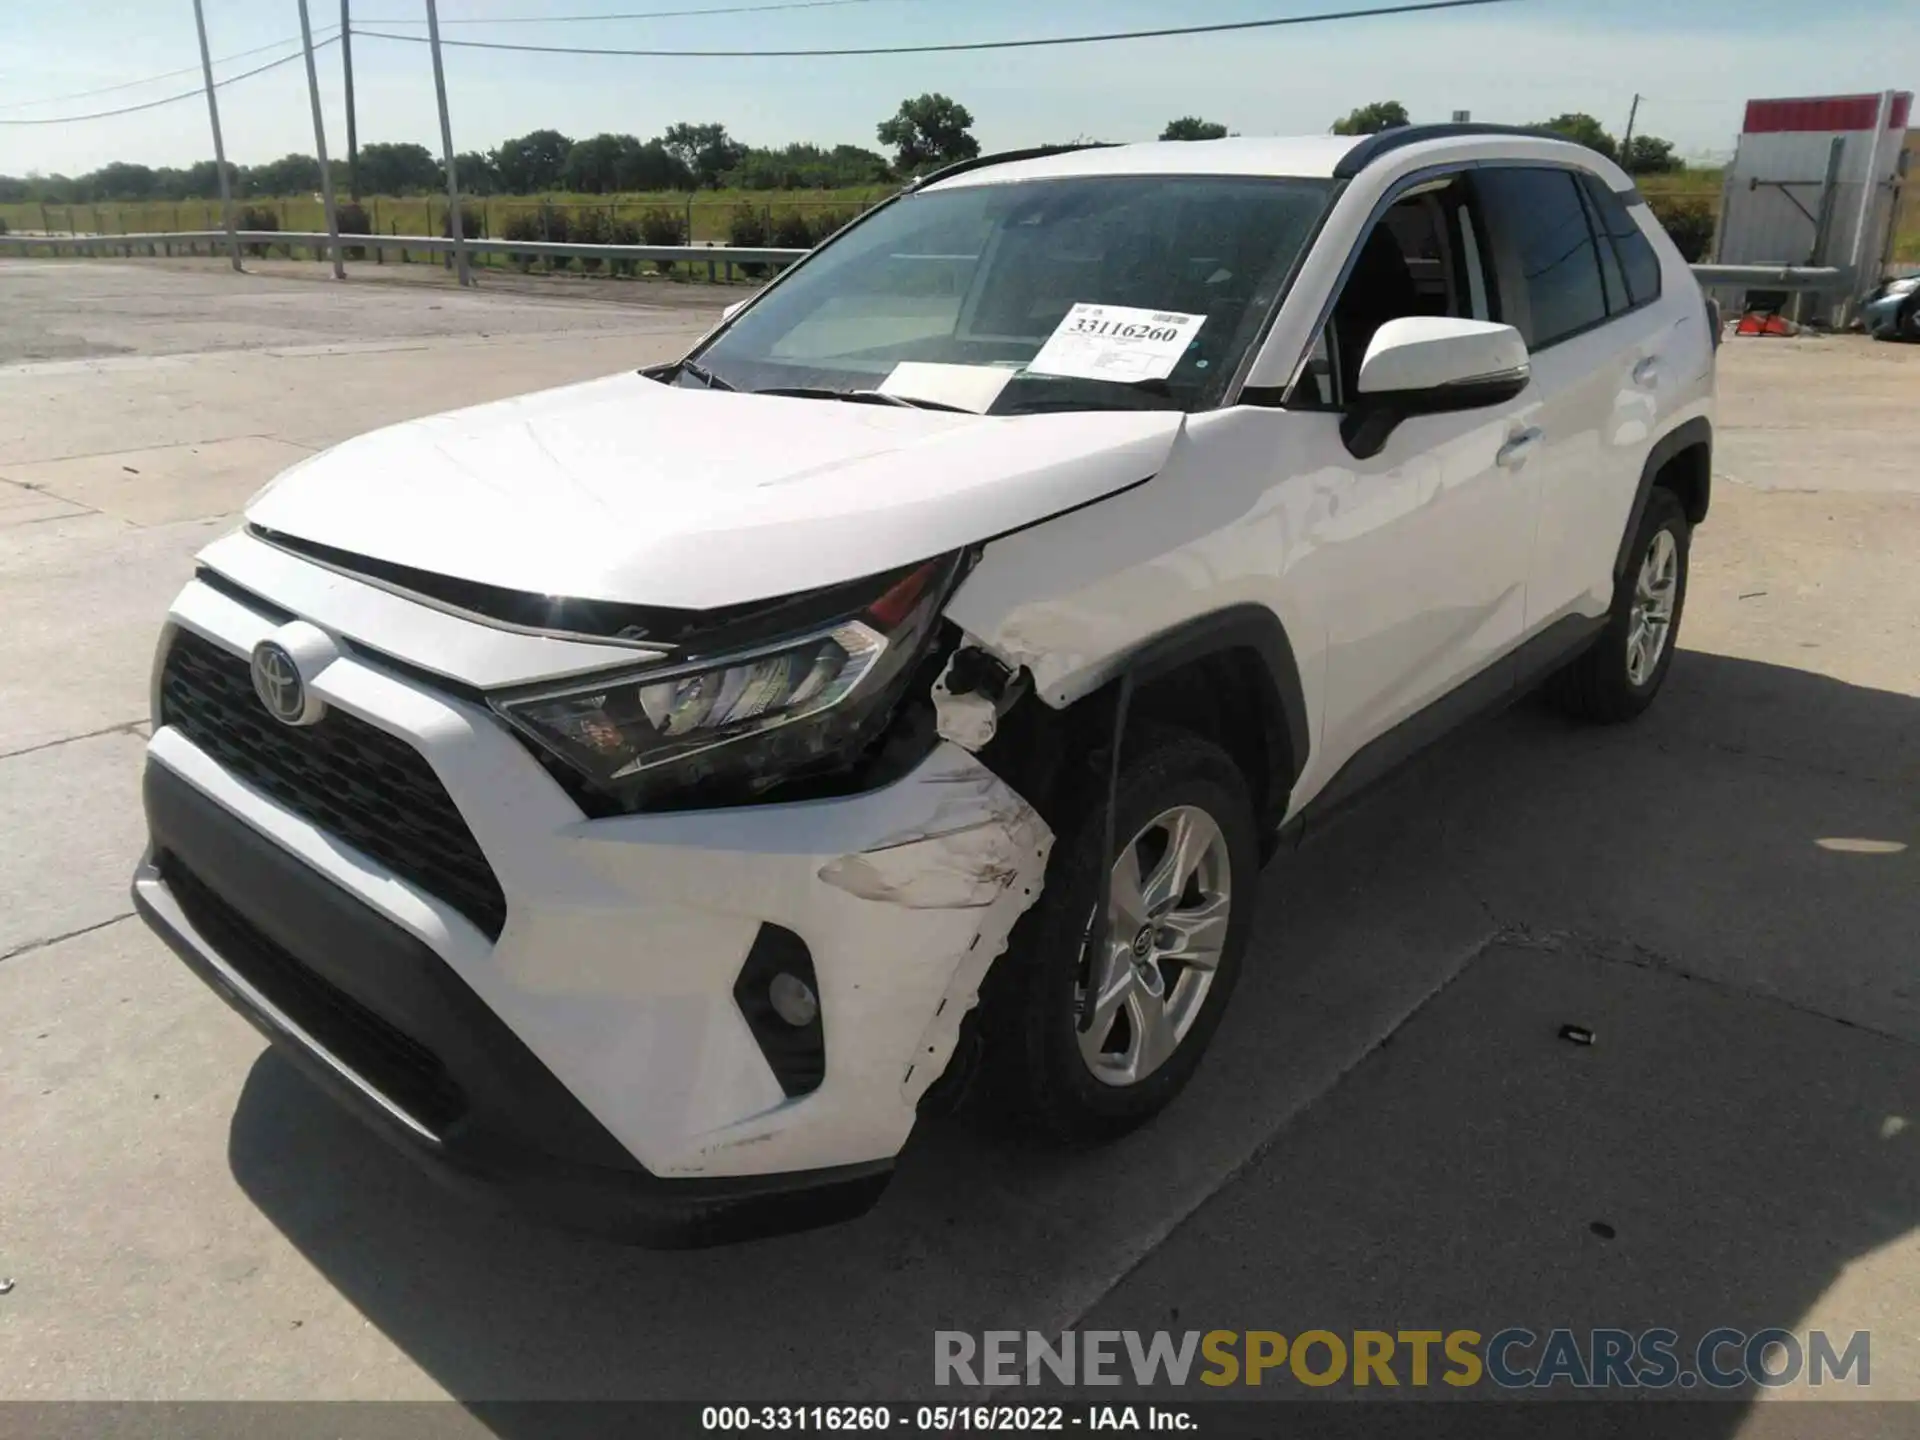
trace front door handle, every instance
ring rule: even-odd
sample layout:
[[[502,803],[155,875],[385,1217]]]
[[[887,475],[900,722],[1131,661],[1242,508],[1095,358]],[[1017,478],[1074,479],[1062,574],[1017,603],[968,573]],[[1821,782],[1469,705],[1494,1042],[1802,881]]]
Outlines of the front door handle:
[[[1654,388],[1658,381],[1660,366],[1658,356],[1649,356],[1638,362],[1632,372],[1632,381],[1636,387],[1649,389]]]
[[[1512,433],[1496,454],[1495,463],[1500,466],[1510,468],[1516,467],[1523,462],[1542,438],[1543,433],[1539,428],[1531,427]]]

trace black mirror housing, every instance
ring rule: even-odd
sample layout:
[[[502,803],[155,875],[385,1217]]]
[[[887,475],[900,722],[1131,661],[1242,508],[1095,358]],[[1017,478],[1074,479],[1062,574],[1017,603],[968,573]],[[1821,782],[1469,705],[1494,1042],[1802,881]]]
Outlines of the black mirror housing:
[[[1419,415],[1457,412],[1502,404],[1517,398],[1530,382],[1529,372],[1523,369],[1467,381],[1413,390],[1400,390],[1356,397],[1341,422],[1341,437],[1355,459],[1368,459],[1379,453],[1402,421]]]

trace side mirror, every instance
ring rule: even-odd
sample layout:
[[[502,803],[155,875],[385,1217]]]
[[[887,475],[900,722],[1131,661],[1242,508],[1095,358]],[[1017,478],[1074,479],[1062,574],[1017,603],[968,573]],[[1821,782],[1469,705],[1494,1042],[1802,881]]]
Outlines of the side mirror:
[[[723,308],[722,315],[723,323],[731,320],[747,303],[746,299],[730,303]]]
[[[1529,355],[1519,332],[1513,326],[1449,317],[1408,317],[1385,322],[1374,334],[1360,368],[1356,395],[1342,424],[1342,436],[1355,458],[1368,458],[1379,452],[1402,420],[1418,415],[1468,410],[1504,403],[1518,396],[1530,382]]]

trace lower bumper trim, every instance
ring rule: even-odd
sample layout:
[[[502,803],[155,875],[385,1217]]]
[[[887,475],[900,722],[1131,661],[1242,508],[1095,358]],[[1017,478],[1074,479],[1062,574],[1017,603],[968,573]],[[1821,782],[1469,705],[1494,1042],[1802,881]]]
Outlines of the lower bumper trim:
[[[497,1148],[463,1147],[437,1138],[336,1059],[228,965],[194,929],[156,869],[144,863],[135,874],[132,899],[141,917],[205,983],[279,1049],[305,1075],[445,1186],[477,1199],[504,1205],[547,1224],[625,1243],[658,1248],[696,1248],[801,1231],[855,1218],[873,1207],[890,1181],[894,1164],[888,1160],[821,1170],[708,1180],[670,1180],[641,1171],[605,1170]]]
[[[192,970],[324,1090],[443,1183],[559,1226],[629,1243],[668,1248],[698,1247],[802,1230],[850,1219],[872,1208],[892,1176],[891,1159],[810,1171],[716,1178],[663,1178],[645,1170],[530,1056],[523,1048],[437,958],[383,915],[160,768],[150,765],[146,795],[155,851],[135,873],[131,891],[137,912]],[[448,1061],[445,1091],[400,1082],[430,1071],[438,1058]],[[554,1154],[541,1142],[565,1137],[573,1154]],[[523,1107],[544,1095],[544,1110],[530,1115]],[[275,915],[301,922],[268,929]]]

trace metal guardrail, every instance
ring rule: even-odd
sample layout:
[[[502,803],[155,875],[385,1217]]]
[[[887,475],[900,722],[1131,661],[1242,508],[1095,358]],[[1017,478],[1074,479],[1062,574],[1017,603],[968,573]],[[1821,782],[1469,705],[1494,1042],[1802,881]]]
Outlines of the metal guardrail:
[[[468,237],[460,243],[471,254],[699,263],[714,265],[789,264],[810,253],[805,249],[695,245],[673,246],[595,244]],[[228,238],[224,229],[81,236],[0,235],[0,252],[72,254],[171,254],[175,248],[224,247]],[[448,237],[341,234],[342,248],[451,255],[455,243]],[[325,253],[332,241],[326,232],[265,231],[236,230],[236,241],[247,246],[287,245]]]
[[[1733,265],[1697,264],[1691,267],[1696,278],[1703,287],[1719,287],[1810,292],[1846,292],[1852,289],[1852,272],[1850,268],[1785,265]]]
[[[766,247],[622,245],[478,238],[461,241],[469,253],[528,257],[704,263],[711,268],[739,265],[787,265],[810,253],[803,249]],[[0,235],[0,253],[47,250],[53,253],[172,253],[174,247],[224,246],[228,237],[223,229],[84,236]],[[1701,286],[1837,293],[1852,290],[1852,272],[1849,268],[1790,265],[1698,265],[1691,267]],[[448,237],[342,234],[341,246],[366,250],[452,254],[455,243]],[[331,241],[326,232],[263,231],[237,230],[238,243],[249,246],[294,245],[324,255]]]

